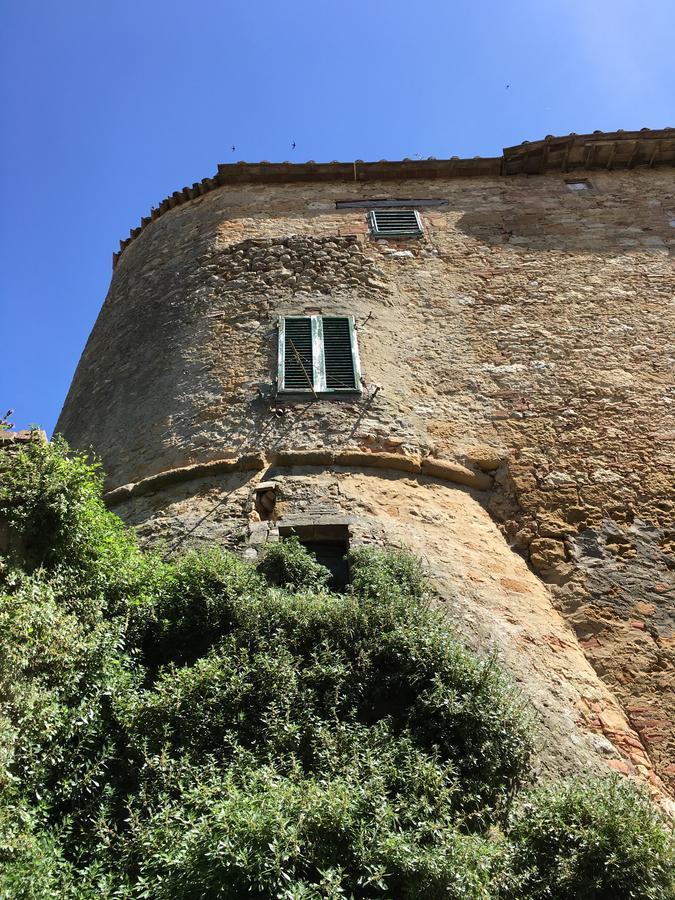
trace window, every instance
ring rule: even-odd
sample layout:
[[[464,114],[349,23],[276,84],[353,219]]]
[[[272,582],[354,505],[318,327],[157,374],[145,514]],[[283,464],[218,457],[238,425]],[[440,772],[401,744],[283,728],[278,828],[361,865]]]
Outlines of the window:
[[[349,529],[347,525],[296,524],[296,525],[279,525],[279,536],[282,541],[290,536],[296,536],[300,544],[312,553],[318,562],[328,568],[331,573],[329,587],[334,591],[343,592],[351,581],[349,566],[346,556],[349,550]]]
[[[356,393],[361,391],[360,365],[353,316],[284,316],[279,323],[278,354],[278,390],[284,393],[310,393],[314,395],[330,393]]]
[[[391,208],[387,209],[372,209],[369,214],[371,233],[377,237],[399,236],[404,237],[415,237],[422,234],[422,224],[418,213],[415,209]]]

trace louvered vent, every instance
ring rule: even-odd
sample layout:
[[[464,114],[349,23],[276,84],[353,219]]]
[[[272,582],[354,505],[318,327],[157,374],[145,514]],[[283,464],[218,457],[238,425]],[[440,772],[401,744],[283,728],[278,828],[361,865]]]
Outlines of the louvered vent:
[[[313,391],[313,385],[312,325],[310,316],[301,318],[285,318],[284,376],[284,389],[292,391]]]
[[[372,233],[377,236],[419,236],[422,232],[421,222],[417,213],[414,209],[378,209],[370,211],[370,220]]]
[[[352,344],[349,319],[345,317],[323,317],[322,321],[323,329],[323,340],[326,386],[327,390],[353,390],[357,389],[352,350]]]

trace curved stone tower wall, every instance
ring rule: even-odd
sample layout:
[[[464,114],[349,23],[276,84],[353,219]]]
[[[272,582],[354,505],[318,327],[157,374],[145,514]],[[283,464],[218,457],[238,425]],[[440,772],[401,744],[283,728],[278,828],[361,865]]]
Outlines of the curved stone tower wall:
[[[57,428],[77,448],[95,447],[109,476],[112,503],[145,539],[175,544],[215,539],[252,555],[283,521],[347,522],[353,541],[395,541],[425,554],[444,602],[472,641],[496,644],[556,738],[542,750],[543,768],[564,770],[606,759],[617,769],[675,781],[675,733],[667,712],[675,707],[672,572],[672,416],[672,251],[675,234],[675,180],[671,169],[608,170],[369,181],[295,181],[225,185],[189,200],[149,222],[119,257],[109,293],[79,365]],[[278,316],[312,312],[355,316],[364,381],[362,396],[298,400],[275,397]],[[336,208],[336,201],[424,197],[448,202],[419,208],[425,231],[420,239],[376,241],[369,236],[365,208]],[[272,482],[277,500],[273,528],[256,514],[255,489],[261,479]],[[590,189],[571,191],[565,182],[576,175],[590,180]]]

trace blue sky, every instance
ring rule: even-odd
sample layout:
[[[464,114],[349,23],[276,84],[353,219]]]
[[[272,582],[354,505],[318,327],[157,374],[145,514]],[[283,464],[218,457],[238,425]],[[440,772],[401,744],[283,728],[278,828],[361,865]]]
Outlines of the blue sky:
[[[214,0],[58,0],[2,0],[0,43],[2,132],[0,163],[2,183],[0,305],[0,413],[12,406],[17,428],[36,423],[52,431],[81,351],[109,286],[112,253],[132,226],[167,194],[215,172],[218,161],[395,159],[407,156],[498,155],[502,147],[552,134],[675,125],[675,2],[655,0],[644,6],[623,0],[482,0],[413,0],[295,0],[234,3]]]

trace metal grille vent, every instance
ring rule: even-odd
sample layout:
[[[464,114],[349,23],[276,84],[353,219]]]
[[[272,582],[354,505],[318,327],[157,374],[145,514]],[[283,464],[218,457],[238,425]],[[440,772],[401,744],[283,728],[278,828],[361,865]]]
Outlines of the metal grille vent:
[[[286,390],[307,391],[313,390],[313,367],[311,318],[307,317],[300,318],[286,318],[285,324],[284,373],[284,386]]]
[[[419,236],[422,232],[421,221],[417,212],[413,209],[393,208],[395,209],[375,209],[370,211],[370,221],[372,233],[377,236]]]
[[[352,344],[349,319],[345,317],[323,317],[323,342],[325,369],[326,388],[330,390],[335,389],[357,389],[352,352]]]

